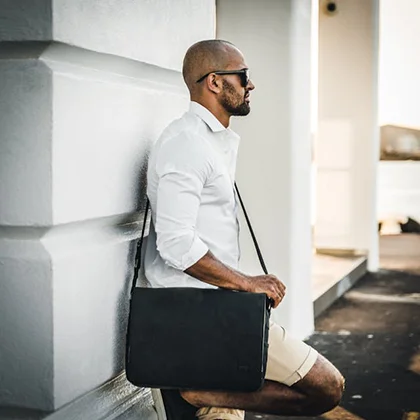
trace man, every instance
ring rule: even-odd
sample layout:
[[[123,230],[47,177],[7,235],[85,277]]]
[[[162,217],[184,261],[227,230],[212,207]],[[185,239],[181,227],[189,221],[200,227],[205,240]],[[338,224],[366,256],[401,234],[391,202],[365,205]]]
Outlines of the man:
[[[237,270],[239,258],[237,207],[233,186],[239,138],[229,127],[230,116],[246,116],[250,111],[250,93],[255,87],[248,77],[248,67],[241,52],[229,42],[218,40],[200,41],[189,48],[184,59],[183,76],[191,97],[190,110],[180,119],[170,124],[157,142],[150,155],[148,174],[148,196],[150,200],[154,227],[151,231],[145,264],[146,277],[153,287],[219,287],[267,294],[277,307],[283,299],[286,289],[283,283],[273,275],[248,276]],[[250,393],[239,393],[184,391],[180,394],[189,404],[198,408],[196,415],[201,420],[227,419],[239,420],[244,418],[244,410],[281,415],[311,416],[330,410],[338,404],[342,396],[344,380],[336,368],[308,345],[291,337],[282,327],[271,322],[266,380],[261,391]],[[175,419],[182,419],[182,414],[168,413]]]

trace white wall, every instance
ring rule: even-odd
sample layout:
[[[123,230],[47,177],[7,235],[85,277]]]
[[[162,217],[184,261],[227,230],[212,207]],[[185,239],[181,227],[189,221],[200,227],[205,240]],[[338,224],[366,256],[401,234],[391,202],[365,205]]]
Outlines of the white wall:
[[[378,220],[403,221],[406,217],[410,217],[420,222],[420,162],[412,161],[382,161],[379,166],[378,173],[378,187],[379,191],[378,202]]]
[[[337,12],[331,15],[325,13],[326,0],[320,0],[319,38],[319,91],[318,130],[315,151],[317,170],[317,205],[314,243],[317,248],[327,248],[363,250],[368,252],[372,270],[377,265],[376,202],[376,175],[379,152],[379,142],[377,120],[377,62],[378,28],[378,0],[336,0]]]
[[[121,2],[117,0],[96,1],[74,0],[53,0],[54,20],[54,40],[96,51],[125,57],[171,69],[180,70],[182,65],[182,58],[187,48],[197,40],[211,36],[214,32],[214,1],[204,0],[179,0],[125,1]]]
[[[145,164],[149,147],[167,123],[183,113],[188,104],[188,97],[179,72],[184,54],[189,45],[200,39],[214,37],[214,2],[210,0],[191,0],[135,2],[127,0],[113,1],[26,1],[22,4],[11,0],[5,0],[0,11],[0,39],[13,42],[0,45],[0,225],[0,330],[7,338],[0,347],[0,406],[16,406],[53,411],[115,376],[123,369],[124,341],[128,302],[127,294],[132,268],[132,242],[139,234],[140,206],[143,202],[145,189]],[[21,41],[44,41],[37,44]]]
[[[0,405],[12,405],[53,407],[53,326],[52,301],[53,297],[52,260],[40,241],[52,219],[51,134],[52,93],[51,72],[45,64],[35,59],[28,59],[28,51],[22,51],[21,57],[10,57],[11,53],[0,46],[0,198],[0,334],[1,338],[0,353]]]
[[[416,0],[380,0],[380,36],[379,85],[379,121],[380,125],[392,124],[420,128],[420,80],[419,76],[420,70],[420,57],[419,50],[420,28],[419,22],[420,16],[420,2]]]
[[[243,52],[256,88],[251,94],[251,114],[244,118],[236,118],[231,126],[242,136],[237,171],[237,180],[269,270],[287,284],[287,296],[273,316],[295,334],[303,338],[313,330],[313,315],[311,293],[311,254],[310,189],[311,141],[310,132],[310,43],[311,15],[310,2],[303,0],[265,0],[261,1],[243,0],[239,2],[219,0],[217,4],[217,37],[229,40],[238,46]],[[242,219],[241,228],[241,270],[251,273],[262,273],[246,225]]]

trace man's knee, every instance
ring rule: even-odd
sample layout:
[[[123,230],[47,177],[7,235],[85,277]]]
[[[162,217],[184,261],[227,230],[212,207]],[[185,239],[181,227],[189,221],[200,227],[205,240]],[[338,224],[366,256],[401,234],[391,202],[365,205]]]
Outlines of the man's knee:
[[[338,406],[343,396],[345,380],[343,376],[337,371],[332,374],[328,375],[324,379],[324,383],[319,393],[314,393],[311,397],[310,405],[313,407],[314,413],[315,415],[319,415],[323,413],[327,412],[333,409]]]
[[[180,394],[183,399],[190,404],[196,407],[201,407],[202,405],[198,393],[194,391],[180,391]]]
[[[323,406],[324,412],[329,411],[338,406],[343,396],[345,380],[343,376],[337,371],[334,375],[331,376],[327,382],[326,386],[324,390],[324,408]]]
[[[314,366],[304,378],[296,384],[296,388],[300,390],[303,394],[307,396],[306,405],[314,415],[318,415],[324,412],[329,411],[336,407],[340,402],[343,395],[345,381],[339,370],[326,359],[322,356],[320,354]]]

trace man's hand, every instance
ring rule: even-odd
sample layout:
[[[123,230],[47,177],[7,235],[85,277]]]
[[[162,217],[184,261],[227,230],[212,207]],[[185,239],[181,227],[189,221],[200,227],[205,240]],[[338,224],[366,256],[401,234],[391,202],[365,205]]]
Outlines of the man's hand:
[[[265,293],[273,302],[273,308],[277,307],[284,297],[286,288],[284,284],[274,275],[264,275],[252,276],[246,275],[225,265],[219,260],[209,251],[202,258],[189,268],[185,270],[187,274],[207,283],[226,289],[239,290],[256,293]]]
[[[276,276],[269,274],[270,275],[249,276],[249,280],[250,286],[249,291],[255,293],[265,293],[273,302],[273,307],[276,308],[284,298],[286,291],[286,287]]]

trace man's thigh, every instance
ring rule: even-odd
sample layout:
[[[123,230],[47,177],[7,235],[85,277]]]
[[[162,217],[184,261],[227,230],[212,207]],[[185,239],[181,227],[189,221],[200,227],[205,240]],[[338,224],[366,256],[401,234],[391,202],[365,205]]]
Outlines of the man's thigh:
[[[291,335],[282,327],[270,321],[269,342],[266,376],[267,380],[275,381],[290,386],[304,378],[314,365],[318,357],[318,352],[314,349],[302,341],[297,339]]]
[[[331,402],[331,406],[337,404],[341,397],[344,389],[344,379],[336,367],[314,349],[302,341],[295,338],[288,333],[285,329],[274,323],[270,324],[269,346],[266,375],[266,379],[284,384],[302,392],[306,395],[315,398],[318,402],[323,403],[324,401]]]

